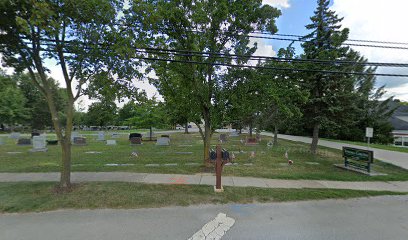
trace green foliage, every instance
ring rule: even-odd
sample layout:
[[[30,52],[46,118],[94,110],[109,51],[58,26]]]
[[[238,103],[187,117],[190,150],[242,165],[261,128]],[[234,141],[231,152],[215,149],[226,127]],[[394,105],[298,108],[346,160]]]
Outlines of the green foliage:
[[[153,127],[158,128],[164,128],[168,127],[168,123],[164,104],[160,102],[157,102],[155,98],[151,99],[148,99],[143,102],[135,103],[131,101],[125,109],[131,109],[126,115],[131,116],[124,121],[124,125],[129,125],[138,128],[149,128]],[[122,109],[122,116],[124,113]]]
[[[6,75],[2,72],[0,72],[0,123],[12,125],[25,123],[30,117],[29,110],[25,105],[26,105],[28,99],[24,95],[22,91],[18,88],[16,80]]]
[[[117,116],[117,107],[115,102],[111,101],[104,100],[104,101],[92,103],[89,107],[88,111],[85,117],[85,121],[86,125],[91,126],[102,126],[115,125]]]

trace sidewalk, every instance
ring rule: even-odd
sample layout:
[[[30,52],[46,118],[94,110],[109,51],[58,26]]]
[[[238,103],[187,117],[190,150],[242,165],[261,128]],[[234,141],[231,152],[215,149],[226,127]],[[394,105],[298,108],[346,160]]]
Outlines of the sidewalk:
[[[304,188],[335,189],[368,190],[381,191],[408,192],[408,181],[380,182],[351,182],[337,181],[315,180],[290,180],[272,179],[245,177],[223,176],[222,181],[222,186],[249,187],[272,188],[285,188],[300,189]],[[175,184],[202,185],[215,186],[215,176],[208,174],[185,175],[175,174],[157,174],[139,173],[117,172],[74,172],[71,176],[72,182],[133,182],[151,184]],[[60,173],[0,173],[0,182],[55,182],[59,181]]]

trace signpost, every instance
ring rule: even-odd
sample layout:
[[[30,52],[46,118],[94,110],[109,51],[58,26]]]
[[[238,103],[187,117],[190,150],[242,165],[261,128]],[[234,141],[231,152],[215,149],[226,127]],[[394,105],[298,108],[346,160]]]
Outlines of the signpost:
[[[370,138],[373,138],[373,132],[374,132],[373,128],[367,127],[366,130],[366,135],[368,147],[369,149],[370,142]]]

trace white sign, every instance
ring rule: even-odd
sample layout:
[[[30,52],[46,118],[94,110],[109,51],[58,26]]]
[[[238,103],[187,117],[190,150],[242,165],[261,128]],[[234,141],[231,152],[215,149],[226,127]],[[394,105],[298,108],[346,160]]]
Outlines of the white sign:
[[[373,128],[371,128],[367,127],[366,130],[366,137],[369,138],[373,138],[373,132],[374,132]]]

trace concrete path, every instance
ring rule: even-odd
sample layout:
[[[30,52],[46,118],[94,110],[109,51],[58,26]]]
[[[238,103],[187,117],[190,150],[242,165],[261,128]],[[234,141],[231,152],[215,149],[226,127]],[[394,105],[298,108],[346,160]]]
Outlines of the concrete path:
[[[404,153],[400,152],[384,150],[375,148],[368,148],[374,152],[374,158],[400,167],[408,170],[408,153]],[[367,147],[356,145],[343,143],[335,142],[324,140],[319,139],[318,145],[336,149],[342,149],[343,146],[358,148],[363,149],[367,149]],[[307,143],[311,143],[312,139],[309,137],[297,136],[285,135],[279,134],[278,137],[282,139]],[[266,132],[262,132],[263,135],[268,136],[273,136],[273,133]]]
[[[343,189],[366,190],[383,191],[408,192],[408,181],[378,182],[354,182],[336,181],[314,180],[287,180],[244,177],[224,176],[222,179],[222,186],[249,187],[272,188],[292,188],[297,189],[308,188],[331,189]],[[73,172],[71,178],[73,182],[134,182],[152,184],[175,184],[204,185],[215,186],[215,176],[211,174],[201,174],[191,175],[169,174],[137,173],[121,172]],[[59,173],[0,173],[0,182],[54,182],[59,181]]]
[[[184,207],[171,207],[152,209],[140,209],[118,210],[109,209],[95,210],[63,210],[41,213],[11,214],[0,214],[0,239],[5,240],[23,239],[28,240],[71,240],[75,239],[98,240],[110,240],[114,239],[129,240],[150,239],[154,240],[165,239],[185,240],[191,237],[204,226],[209,227],[209,223],[221,213],[235,221],[231,228],[224,232],[224,236],[215,239],[237,239],[256,240],[260,239],[279,240],[287,239],[294,240],[335,240],[342,239],[365,240],[406,240],[408,235],[408,196],[384,196],[378,197],[343,200],[333,200],[256,204],[207,205]]]

